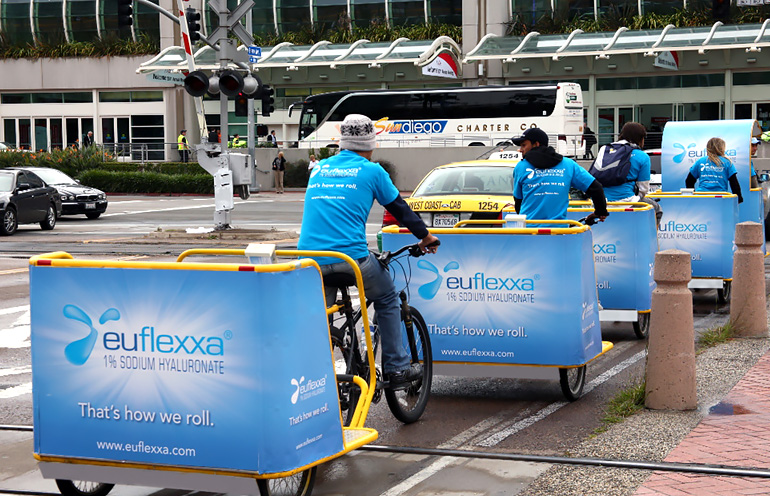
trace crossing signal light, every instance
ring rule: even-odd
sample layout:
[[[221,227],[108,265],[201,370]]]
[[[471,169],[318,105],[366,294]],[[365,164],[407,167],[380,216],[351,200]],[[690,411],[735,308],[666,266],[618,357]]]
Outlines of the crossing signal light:
[[[133,0],[118,0],[118,5],[117,9],[118,17],[118,27],[121,28],[126,27],[130,27],[133,23]]]
[[[193,71],[186,76],[184,80],[184,88],[189,94],[195,97],[201,97],[208,91],[210,91],[210,83],[209,78],[203,71]]]
[[[263,85],[261,93],[262,111],[262,116],[270,116],[271,113],[275,111],[274,104],[274,90],[268,85]]]
[[[239,116],[244,117],[248,116],[248,97],[244,93],[240,93],[236,96],[235,103],[235,116]]]
[[[200,40],[201,38],[200,32],[201,28],[200,22],[201,18],[201,14],[194,9],[195,8],[188,7],[185,12],[185,18],[187,22],[189,38],[192,44],[193,43]]]

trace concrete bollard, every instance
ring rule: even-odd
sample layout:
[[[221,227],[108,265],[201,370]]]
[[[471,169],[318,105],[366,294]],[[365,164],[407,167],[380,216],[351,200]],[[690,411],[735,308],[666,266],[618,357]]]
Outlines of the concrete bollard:
[[[646,372],[646,392],[645,407],[652,409],[689,410],[697,408],[695,355],[692,294],[687,285],[691,278],[691,257],[689,253],[679,250],[666,250],[656,253],[655,260],[654,276],[657,286],[652,295],[652,303]]]
[[[730,311],[730,320],[735,330],[736,335],[742,337],[764,337],[768,335],[766,300],[766,287],[764,267],[764,255],[762,251],[763,237],[762,225],[755,222],[743,222],[736,225],[735,241],[736,247],[733,262],[733,271],[732,292]]]

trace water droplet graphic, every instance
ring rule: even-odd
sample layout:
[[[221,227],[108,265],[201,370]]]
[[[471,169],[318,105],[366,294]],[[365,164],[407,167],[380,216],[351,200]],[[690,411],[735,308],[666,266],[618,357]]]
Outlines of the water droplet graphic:
[[[120,319],[120,314],[118,310],[114,308],[110,308],[103,313],[99,320],[99,324],[103,324],[108,321],[116,321]]]
[[[418,267],[436,274],[436,279],[429,283],[424,284],[418,288],[418,293],[423,299],[428,300],[432,299],[437,293],[440,287],[441,282],[443,278],[439,273],[438,269],[431,263],[424,260],[419,260],[417,263]]]
[[[88,359],[92,351],[96,341],[98,333],[94,328],[90,317],[82,310],[78,307],[73,305],[66,305],[63,309],[63,315],[70,319],[82,322],[90,328],[90,333],[85,337],[72,342],[66,346],[64,352],[66,357],[69,362],[75,365],[83,365]]]

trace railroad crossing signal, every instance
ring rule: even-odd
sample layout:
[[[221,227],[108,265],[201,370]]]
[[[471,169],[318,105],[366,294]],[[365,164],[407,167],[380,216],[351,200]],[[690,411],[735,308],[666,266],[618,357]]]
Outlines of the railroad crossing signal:
[[[118,13],[118,28],[131,27],[133,23],[133,0],[118,0],[117,15]]]

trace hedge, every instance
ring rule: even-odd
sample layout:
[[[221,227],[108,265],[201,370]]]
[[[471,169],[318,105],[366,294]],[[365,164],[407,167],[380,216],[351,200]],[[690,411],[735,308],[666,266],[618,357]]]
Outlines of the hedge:
[[[214,189],[213,177],[208,174],[164,174],[152,172],[115,172],[100,170],[90,170],[82,173],[79,178],[83,184],[112,193],[180,193],[203,194],[214,194]]]

